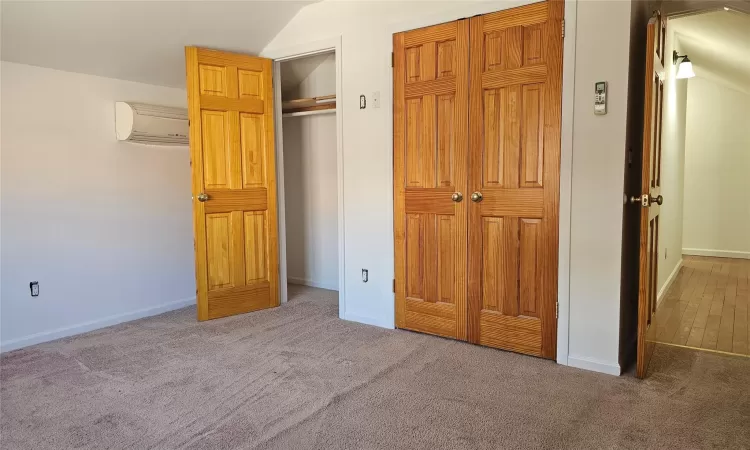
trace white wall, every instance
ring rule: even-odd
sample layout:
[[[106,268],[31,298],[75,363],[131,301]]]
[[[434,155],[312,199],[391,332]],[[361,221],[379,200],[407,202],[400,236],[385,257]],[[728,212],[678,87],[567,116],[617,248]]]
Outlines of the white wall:
[[[302,98],[308,98],[325,95],[332,95],[336,93],[336,75],[335,54],[331,53],[324,58],[311,72],[296,85],[288,86],[283,84],[286,77],[282,76],[282,99],[287,100]],[[295,71],[293,66],[300,65],[305,65],[307,60],[313,60],[317,61],[317,57],[297,59],[280,63],[282,72],[289,71]]]
[[[624,167],[627,110],[631,9],[631,2],[597,2],[581,1],[577,10],[575,88],[571,222],[569,363],[574,366],[616,374],[620,372],[618,360],[620,321],[620,297]],[[596,116],[593,112],[594,84],[598,81],[608,81],[608,115]]]
[[[286,215],[287,263],[287,274],[289,282],[302,284],[334,290],[338,289],[337,176],[336,140],[336,114],[283,118],[284,175]]]
[[[187,147],[145,147],[116,142],[114,127],[114,101],[125,100],[185,107],[186,91],[4,62],[2,62],[2,109],[1,224],[2,230],[0,311],[2,350],[8,350],[195,303],[189,157]],[[32,299],[28,282],[39,281],[41,296]]]
[[[683,185],[685,161],[685,134],[688,79],[676,79],[677,66],[671,63],[671,57],[667,57],[665,62],[666,78],[664,84],[664,93],[662,123],[661,194],[664,198],[664,204],[660,207],[659,226],[659,247],[658,288],[659,298],[663,297],[679,270],[682,259],[683,217]],[[672,55],[673,49],[682,54],[678,41],[672,28],[668,26],[668,32],[666,46],[666,55]]]
[[[344,138],[345,261],[346,318],[388,327],[394,324],[392,281],[393,274],[392,157],[390,150],[390,71],[391,33],[405,23],[415,24],[414,28],[489,11],[488,4],[499,10],[530,2],[338,2],[325,1],[305,7],[261,53],[271,56],[283,49],[295,48],[311,41],[342,37],[343,128]],[[627,57],[630,32],[630,2],[578,2],[575,85],[572,236],[570,261],[561,260],[561,266],[570,266],[570,354],[578,358],[571,364],[611,373],[619,373],[618,355],[624,142],[628,71]],[[593,83],[601,80],[609,81],[609,115],[593,116]],[[369,98],[375,90],[381,93],[382,109],[358,109],[358,96],[363,93]],[[360,273],[361,268],[369,268],[370,283],[362,283]],[[572,36],[575,30],[569,28],[567,33]]]
[[[750,258],[750,95],[729,88],[709,80],[696,77],[688,81],[687,117],[685,147],[685,167],[683,251],[688,254],[704,254],[719,256]]]

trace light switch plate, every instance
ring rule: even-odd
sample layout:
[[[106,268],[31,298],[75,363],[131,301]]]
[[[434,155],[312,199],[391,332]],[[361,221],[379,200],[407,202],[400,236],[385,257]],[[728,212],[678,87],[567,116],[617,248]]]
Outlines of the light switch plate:
[[[373,108],[380,108],[380,92],[378,91],[372,93],[372,100]]]

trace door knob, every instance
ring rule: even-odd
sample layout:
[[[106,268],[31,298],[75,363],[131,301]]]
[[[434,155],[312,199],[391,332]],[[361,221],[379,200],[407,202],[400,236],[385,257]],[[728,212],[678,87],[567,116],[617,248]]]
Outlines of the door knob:
[[[454,192],[451,197],[452,201],[457,202],[461,202],[463,198],[463,196],[461,192]]]
[[[644,204],[643,203],[642,200],[643,200],[643,196],[633,196],[629,198],[629,203],[632,204],[642,204],[644,205],[642,206],[648,206],[648,203]]]
[[[473,192],[471,196],[471,200],[476,203],[482,201],[483,197],[481,193],[482,192]]]
[[[649,207],[652,203],[656,203],[659,205],[663,205],[663,197],[660,195],[653,197],[648,194],[643,194],[642,196],[636,197],[630,197],[629,202],[632,204],[640,203],[644,207]]]
[[[207,202],[205,201],[209,200],[209,196],[205,193],[200,193],[197,197],[198,201],[203,202]]]

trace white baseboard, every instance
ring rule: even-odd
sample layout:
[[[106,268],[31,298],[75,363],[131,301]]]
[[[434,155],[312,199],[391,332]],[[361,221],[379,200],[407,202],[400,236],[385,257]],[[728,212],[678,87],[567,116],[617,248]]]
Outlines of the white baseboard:
[[[660,303],[664,295],[669,289],[676,278],[683,263],[681,258],[659,291],[657,297],[657,305]]]
[[[569,366],[581,369],[618,376],[621,375],[621,369],[619,364],[597,360],[593,358],[584,357],[568,356],[568,363]]]
[[[142,318],[156,315],[195,304],[197,298],[193,297],[171,302],[152,307],[130,312],[106,317],[67,327],[59,328],[5,341],[0,344],[0,352],[6,352],[37,344],[46,342],[83,333]]]
[[[325,289],[330,290],[338,291],[339,285],[325,282],[320,282],[312,280],[300,278],[295,277],[287,276],[287,282],[291,284],[302,285],[312,287]]]
[[[683,248],[682,251],[683,255],[701,256],[714,257],[727,258],[746,259],[750,259],[750,252],[733,251],[725,250],[702,249],[688,248]]]
[[[376,318],[349,313],[345,313],[343,319],[349,321],[361,323],[389,329],[395,329],[394,325],[392,321],[388,321]]]

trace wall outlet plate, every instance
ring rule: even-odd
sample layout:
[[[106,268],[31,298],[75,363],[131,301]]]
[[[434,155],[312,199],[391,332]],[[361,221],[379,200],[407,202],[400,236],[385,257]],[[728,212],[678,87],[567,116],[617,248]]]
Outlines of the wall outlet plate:
[[[32,297],[36,297],[39,296],[39,285],[38,281],[33,281],[29,283],[29,285]]]
[[[595,92],[594,111],[595,115],[607,115],[607,82],[605,81],[595,82]]]

